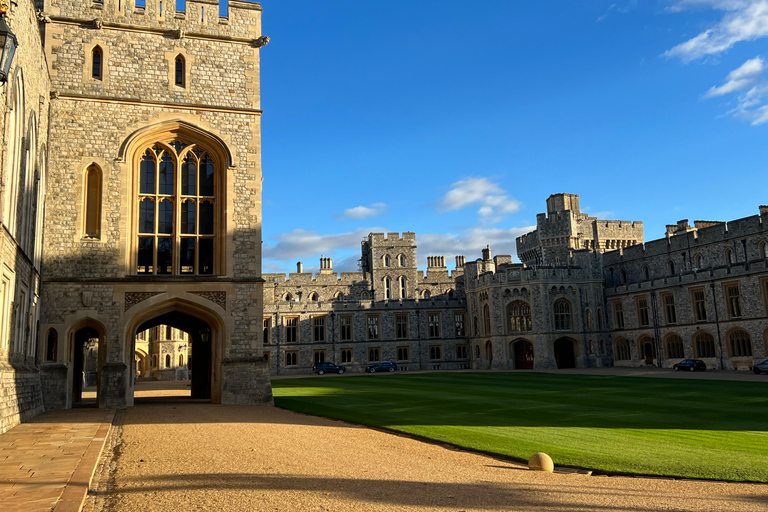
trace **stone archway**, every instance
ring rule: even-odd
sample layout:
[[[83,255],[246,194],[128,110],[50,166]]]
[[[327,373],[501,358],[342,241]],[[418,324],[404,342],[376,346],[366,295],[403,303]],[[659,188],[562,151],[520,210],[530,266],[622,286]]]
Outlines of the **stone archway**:
[[[83,397],[84,388],[91,384],[96,386],[96,400],[93,405],[100,404],[102,381],[102,368],[106,358],[106,328],[99,322],[90,318],[85,318],[75,323],[68,332],[67,361],[68,373],[67,384],[67,407],[84,404]]]
[[[529,340],[523,339],[520,339],[510,342],[509,349],[510,358],[513,359],[514,369],[533,369],[534,365],[534,349],[533,345]]]
[[[189,334],[192,353],[188,360],[191,373],[191,398],[208,399],[213,403],[220,403],[222,392],[222,365],[226,328],[220,316],[210,309],[196,303],[179,298],[173,298],[155,305],[148,305],[134,316],[128,323],[125,335],[125,355],[130,354],[130,362],[126,356],[126,364],[133,364],[137,333],[161,325],[177,328]],[[126,405],[133,405],[133,394],[134,384],[130,382],[126,391]],[[131,367],[131,371],[135,373],[135,368]]]
[[[576,358],[575,343],[573,339],[569,338],[560,338],[554,342],[554,353],[556,364],[558,369],[569,368],[576,368]]]

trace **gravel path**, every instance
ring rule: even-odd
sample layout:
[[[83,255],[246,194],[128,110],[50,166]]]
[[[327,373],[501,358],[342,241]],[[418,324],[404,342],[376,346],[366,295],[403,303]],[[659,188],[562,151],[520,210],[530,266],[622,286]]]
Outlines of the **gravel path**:
[[[141,404],[126,410],[122,422],[122,438],[106,509],[114,512],[210,510],[245,511],[413,511],[417,510],[478,511],[506,510],[527,511],[638,511],[642,510],[768,511],[768,486],[641,478],[595,477],[573,474],[546,474],[528,471],[525,467],[332,420],[303,415],[276,408],[182,403]]]

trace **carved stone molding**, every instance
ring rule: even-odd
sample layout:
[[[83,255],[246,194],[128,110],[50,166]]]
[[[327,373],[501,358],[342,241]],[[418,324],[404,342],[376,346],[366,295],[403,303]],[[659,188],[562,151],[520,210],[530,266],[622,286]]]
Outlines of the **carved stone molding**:
[[[226,292],[219,292],[203,291],[198,292],[190,292],[200,296],[219,305],[222,309],[226,310]]]
[[[128,310],[132,307],[147,299],[165,292],[125,292],[124,312]]]

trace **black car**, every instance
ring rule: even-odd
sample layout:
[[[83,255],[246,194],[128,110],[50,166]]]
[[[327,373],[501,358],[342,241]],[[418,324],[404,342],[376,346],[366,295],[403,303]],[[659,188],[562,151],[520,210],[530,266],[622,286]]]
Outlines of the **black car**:
[[[764,362],[754,364],[753,368],[753,372],[758,375],[762,373],[768,373],[768,360],[762,361]]]
[[[371,365],[366,368],[366,371],[370,373],[374,373],[378,371],[385,371],[394,372],[397,368],[396,364],[390,361],[381,361],[381,362]]]
[[[322,375],[327,372],[334,372],[339,374],[343,374],[346,370],[346,366],[338,366],[332,363],[328,362],[324,362],[320,363],[316,363],[313,367],[313,372],[315,372],[319,375]]]
[[[675,371],[685,370],[690,371],[700,370],[705,371],[706,369],[706,364],[701,360],[690,359],[686,359],[672,366]]]

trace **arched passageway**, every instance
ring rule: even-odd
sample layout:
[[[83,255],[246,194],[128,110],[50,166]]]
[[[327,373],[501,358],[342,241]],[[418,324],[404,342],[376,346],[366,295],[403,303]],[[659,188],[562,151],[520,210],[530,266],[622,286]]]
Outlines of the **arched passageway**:
[[[104,361],[105,349],[104,343],[105,339],[104,327],[96,322],[85,320],[74,327],[70,335],[70,351],[69,356],[72,372],[70,402],[73,407],[84,406],[96,406],[98,402],[98,396],[101,384],[101,367]],[[97,400],[83,400],[83,392],[86,387],[96,388]]]
[[[534,354],[533,345],[530,341],[523,339],[510,342],[510,353],[514,361],[514,369],[533,369],[534,365]]]
[[[569,368],[576,368],[576,359],[574,341],[569,338],[560,338],[554,342],[554,353],[557,366],[558,369]]]
[[[189,336],[190,351],[187,362],[191,381],[191,397],[198,399],[211,399],[212,395],[213,350],[212,335],[212,328],[207,322],[189,314],[178,311],[172,311],[155,317],[140,324],[132,336],[134,346],[136,335],[140,332],[162,325],[185,331]],[[157,364],[166,359],[158,358]],[[176,362],[175,357],[172,362]]]

